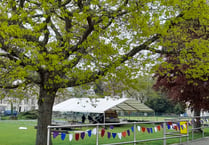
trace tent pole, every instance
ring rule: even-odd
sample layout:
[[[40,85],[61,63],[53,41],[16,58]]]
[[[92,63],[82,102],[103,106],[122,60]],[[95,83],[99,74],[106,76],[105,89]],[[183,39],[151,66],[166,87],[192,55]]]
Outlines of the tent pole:
[[[104,126],[106,122],[105,121],[105,110],[104,113]]]

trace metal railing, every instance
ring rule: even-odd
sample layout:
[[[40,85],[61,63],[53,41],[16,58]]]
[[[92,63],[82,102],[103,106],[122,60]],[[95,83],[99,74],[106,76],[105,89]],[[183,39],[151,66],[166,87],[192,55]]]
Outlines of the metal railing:
[[[133,125],[133,140],[124,142],[110,143],[108,143],[108,145],[113,145],[126,144],[132,144],[136,145],[136,143],[143,142],[148,142],[152,141],[163,140],[163,145],[166,145],[167,140],[170,139],[175,138],[179,138],[179,142],[181,143],[181,139],[182,137],[186,137],[188,142],[189,140],[189,120],[185,120],[180,119],[182,120],[170,120],[164,121],[146,122],[133,122],[115,123],[97,124],[87,124],[69,125],[64,125],[52,126],[48,126],[47,143],[47,145],[50,145],[51,138],[51,134],[52,130],[67,128],[84,127],[96,127],[96,145],[99,145],[99,128],[102,127],[106,126],[123,125]],[[136,139],[136,126],[141,124],[160,124],[163,130],[163,134],[162,137],[158,138],[147,139],[139,140]],[[172,131],[167,131],[168,129],[168,124],[171,122],[177,124],[179,124],[179,122],[186,122],[186,134],[183,134],[180,132],[181,128],[182,127],[178,126],[180,130],[171,132]],[[101,144],[103,145],[107,145],[107,144]]]

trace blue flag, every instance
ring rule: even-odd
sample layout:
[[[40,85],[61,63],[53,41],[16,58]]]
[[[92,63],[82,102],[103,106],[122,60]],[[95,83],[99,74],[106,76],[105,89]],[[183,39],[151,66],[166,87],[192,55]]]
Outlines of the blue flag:
[[[61,139],[64,140],[66,136],[66,134],[65,133],[61,133]]]
[[[117,134],[118,133],[112,133],[113,138],[115,138]]]
[[[89,137],[91,137],[92,131],[93,130],[88,130],[87,132]]]

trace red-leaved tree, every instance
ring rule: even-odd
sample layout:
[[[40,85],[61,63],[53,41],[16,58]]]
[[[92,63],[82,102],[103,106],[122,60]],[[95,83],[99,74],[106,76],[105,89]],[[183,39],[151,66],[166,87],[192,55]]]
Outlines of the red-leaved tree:
[[[166,57],[166,62],[172,66],[174,67],[170,68],[164,66],[166,65],[161,65],[155,75],[155,78],[157,78],[157,80],[153,87],[155,90],[159,90],[167,93],[168,97],[178,102],[189,103],[189,108],[191,108],[194,112],[194,116],[200,116],[201,110],[208,110],[209,108],[209,80],[205,81],[202,80],[197,78],[195,79],[187,76],[187,70],[189,69],[189,65],[184,64],[180,64],[180,61],[179,61],[177,56],[171,56],[171,55]],[[195,124],[195,127],[199,127],[200,125],[199,117],[196,117],[197,120]]]

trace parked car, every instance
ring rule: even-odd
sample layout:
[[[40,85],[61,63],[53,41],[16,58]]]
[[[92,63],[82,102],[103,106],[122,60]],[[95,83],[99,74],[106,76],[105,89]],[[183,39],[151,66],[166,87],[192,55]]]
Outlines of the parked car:
[[[5,116],[9,116],[12,115],[12,114],[11,110],[5,110],[4,113]],[[18,112],[17,111],[13,111],[13,114],[15,116],[17,116]]]

